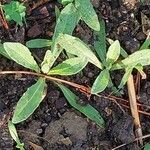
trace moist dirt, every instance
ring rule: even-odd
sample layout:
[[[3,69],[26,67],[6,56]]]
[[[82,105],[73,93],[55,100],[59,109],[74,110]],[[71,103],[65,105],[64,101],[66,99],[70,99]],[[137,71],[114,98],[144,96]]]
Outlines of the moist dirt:
[[[89,103],[99,111],[106,123],[106,128],[104,129],[99,127],[92,122],[79,112],[70,106],[61,92],[53,83],[47,81],[48,87],[47,95],[34,114],[25,121],[17,125],[17,130],[21,139],[25,144],[25,149],[28,150],[104,150],[110,150],[124,143],[130,143],[120,148],[119,150],[142,150],[135,141],[133,118],[129,109],[122,107],[117,103],[106,97],[91,96],[90,99],[80,92],[73,89],[80,98],[79,103],[85,105]],[[107,0],[91,0],[99,17],[104,19],[106,26],[106,37],[113,39],[118,39],[126,50],[130,54],[136,51],[146,38],[147,31],[150,29],[150,26],[144,25],[142,20],[144,16],[148,22],[150,15],[150,2],[146,1],[144,4],[140,3],[134,3],[137,1]],[[24,44],[27,40],[37,38],[50,38],[53,36],[54,28],[56,23],[55,14],[55,4],[61,9],[61,5],[54,1],[47,1],[31,11],[28,9],[26,18],[27,24],[21,27],[17,27],[12,24],[8,32],[1,25],[0,30],[0,35],[1,41],[16,41]],[[11,138],[7,128],[7,122],[11,116],[18,100],[27,89],[29,87],[36,82],[37,78],[33,76],[25,75],[6,75],[0,76],[0,150],[15,150],[15,144]],[[82,72],[77,75],[70,77],[65,77],[65,79],[88,86],[91,86],[94,80],[100,72],[94,66],[89,64]],[[140,103],[150,106],[150,68],[146,66],[145,71],[147,75],[147,79],[141,81],[140,91],[138,96]],[[73,34],[81,39],[90,45],[93,45],[94,40],[93,35],[93,31],[90,29],[81,21],[77,26]],[[0,56],[0,70],[25,70],[25,69],[12,61],[8,60],[2,56]],[[140,118],[144,135],[150,134],[150,116],[146,115],[140,114]],[[41,62],[47,49],[35,49],[31,50],[37,61],[39,64]],[[123,74],[121,71],[117,71],[111,74],[114,83],[117,87]],[[128,100],[127,90],[126,87],[121,92],[121,97]],[[108,89],[101,94],[104,95],[110,95],[112,90]],[[141,109],[144,111],[150,112],[150,108],[142,107]],[[26,5],[31,7],[34,3],[30,0]],[[150,142],[150,137],[144,140],[145,143]],[[63,56],[61,56],[58,60],[59,61],[63,60]],[[36,4],[39,1],[35,1]]]

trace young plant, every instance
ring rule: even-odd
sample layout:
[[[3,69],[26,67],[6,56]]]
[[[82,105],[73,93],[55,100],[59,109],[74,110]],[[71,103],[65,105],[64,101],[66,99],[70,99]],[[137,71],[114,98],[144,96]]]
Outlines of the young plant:
[[[51,51],[47,50],[43,61],[40,66],[37,64],[28,48],[20,43],[6,42],[0,45],[0,53],[9,59],[13,60],[17,63],[27,68],[36,71],[34,72],[20,71],[14,72],[16,71],[4,71],[0,74],[6,73],[10,74],[19,72],[25,74],[35,75],[39,77],[36,83],[29,88],[23,95],[18,102],[13,115],[11,125],[9,122],[8,126],[14,129],[13,125],[25,120],[30,116],[39,105],[44,98],[46,94],[46,90],[47,86],[45,81],[46,79],[50,80],[55,81],[62,91],[70,104],[88,117],[92,120],[96,122],[99,126],[104,127],[104,121],[97,110],[96,110],[90,105],[82,106],[77,103],[78,97],[73,93],[66,87],[59,83],[64,83],[73,86],[89,93],[89,89],[83,86],[60,79],[49,76],[52,75],[72,75],[77,73],[83,69],[89,61],[101,68],[101,63],[97,59],[93,53],[81,42],[81,47],[85,48],[86,53],[85,57],[76,56],[76,52],[79,53],[78,50],[72,51],[75,56],[66,60],[60,64],[52,68],[52,67],[58,56],[59,56],[63,49],[59,46],[58,39],[61,38],[60,34],[64,33],[71,34],[81,18],[82,18],[87,25],[93,29],[98,31],[100,28],[98,18],[89,0],[85,0],[81,1],[77,0],[72,1],[68,0],[66,1],[62,0],[61,2],[67,4],[63,10],[57,14],[57,23],[55,29],[54,35],[52,41],[45,39],[35,39],[27,42],[26,44],[29,48],[33,48],[50,47],[51,45]],[[22,25],[22,22],[25,17],[25,7],[17,1],[12,1],[11,3],[3,6],[5,13],[6,17],[9,21],[14,20],[17,24]],[[20,142],[16,144],[20,146]],[[23,147],[18,147],[21,149]],[[15,136],[17,137],[15,132]],[[12,136],[15,140],[14,136]]]
[[[17,24],[18,25],[22,26],[23,25],[23,21],[25,21],[25,17],[26,13],[25,14],[26,8],[22,3],[21,3],[17,1],[12,1],[8,4],[6,4],[2,5],[3,11],[4,9],[5,16],[8,21],[15,21]]]
[[[35,110],[40,104],[46,95],[46,90],[47,86],[45,80],[45,79],[49,79],[50,80],[55,81],[62,91],[71,105],[77,109],[82,113],[83,113],[89,118],[98,124],[99,126],[104,127],[104,121],[97,110],[96,110],[90,105],[89,104],[84,106],[77,104],[77,100],[78,100],[77,96],[71,92],[68,88],[61,84],[59,83],[65,83],[73,86],[77,88],[81,86],[68,82],[67,81],[52,77],[49,75],[72,75],[77,73],[83,69],[85,67],[89,60],[93,62],[94,62],[94,58],[95,56],[91,51],[87,52],[88,57],[89,56],[93,56],[93,58],[85,57],[76,57],[70,58],[64,61],[60,64],[56,66],[51,69],[49,69],[49,64],[53,55],[50,50],[47,50],[43,62],[41,63],[41,67],[39,67],[27,47],[19,43],[17,43],[5,42],[2,46],[1,44],[0,53],[2,54],[8,58],[15,61],[17,63],[29,69],[36,71],[38,73],[30,72],[19,72],[18,70],[18,73],[22,73],[34,75],[39,76],[39,78],[35,84],[28,88],[28,89],[22,96],[18,102],[14,112],[14,114],[12,118],[12,123],[15,124],[19,123],[27,119]],[[2,73],[13,73],[13,71],[7,72],[7,71]],[[41,73],[43,72],[44,74]]]
[[[57,43],[57,39],[60,33],[68,34],[71,35],[79,21],[82,19],[89,27],[96,31],[98,31],[100,30],[100,26],[97,15],[90,1],[91,0],[81,0],[83,1],[77,0],[61,0],[62,3],[67,2],[67,4],[61,12],[57,20],[57,22],[54,33],[53,40],[52,38],[53,43],[51,49],[51,50],[53,54],[55,59],[51,61],[51,64],[49,64],[50,68],[51,68],[55,61],[55,60],[59,55],[63,49],[58,46]]]
[[[137,69],[143,76],[143,66],[145,66],[150,65],[150,49],[148,49],[148,48],[150,44],[150,39],[147,39],[141,47],[140,50],[128,56],[125,51],[121,48],[119,43],[118,41],[112,42],[112,44],[109,48],[106,54],[106,59],[103,58],[103,64],[95,57],[89,56],[86,52],[90,51],[90,49],[83,42],[78,39],[74,37],[67,35],[64,34],[59,40],[58,42],[61,47],[62,47],[68,52],[74,55],[83,56],[87,58],[89,62],[93,64],[102,70],[100,74],[96,79],[93,85],[91,90],[91,94],[95,94],[97,95],[98,93],[103,91],[107,86],[110,80],[110,71],[120,69],[124,69],[125,73],[123,77],[119,86],[120,90],[125,84],[127,81],[128,89],[129,99],[131,107],[132,116],[134,117],[135,126],[137,130],[137,134],[138,136],[141,140],[140,140],[139,140],[142,146],[142,139],[141,139],[142,135],[141,127],[139,117],[136,99],[136,95],[134,85],[132,73],[133,68]],[[127,57],[117,62],[116,61],[119,57],[119,56],[121,52],[121,55]],[[75,48],[79,53],[74,53]],[[80,46],[81,43],[84,44],[84,47]],[[83,50],[85,51],[83,53],[82,49]]]

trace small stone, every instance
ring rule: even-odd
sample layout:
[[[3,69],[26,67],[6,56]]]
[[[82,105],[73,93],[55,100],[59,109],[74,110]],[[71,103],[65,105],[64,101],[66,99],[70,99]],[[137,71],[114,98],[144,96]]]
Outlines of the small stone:
[[[66,138],[64,137],[66,136],[62,135],[62,130],[65,130],[69,136],[69,137],[71,140],[73,142],[77,140],[85,141],[87,138],[87,125],[88,125],[85,119],[77,115],[73,112],[65,112],[60,119],[56,121],[50,123],[48,127],[45,129],[45,133],[44,138],[46,138],[50,143],[51,144],[59,143],[62,140]],[[68,142],[70,143],[69,140]]]
[[[45,128],[49,125],[46,123],[42,123],[41,126],[43,128]]]
[[[40,128],[36,130],[36,133],[39,135],[43,133],[43,129]]]
[[[136,38],[140,41],[142,41],[146,39],[146,35],[142,32],[138,32],[136,36]]]
[[[51,114],[45,114],[45,121],[48,123],[50,123],[52,119],[52,118]]]
[[[28,29],[27,36],[33,38],[38,36],[42,34],[43,32],[41,26],[37,24],[33,25],[29,30]]]
[[[93,78],[94,77],[94,73],[90,72],[89,72],[87,76],[90,78]]]
[[[69,137],[65,138],[64,138],[58,141],[61,142],[63,144],[69,146],[67,145],[72,145],[72,142]]]

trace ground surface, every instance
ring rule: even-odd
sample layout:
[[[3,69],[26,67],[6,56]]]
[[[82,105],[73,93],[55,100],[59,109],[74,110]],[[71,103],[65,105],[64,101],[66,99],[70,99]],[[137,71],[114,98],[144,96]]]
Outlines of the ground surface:
[[[17,125],[18,132],[22,140],[25,144],[26,149],[31,149],[33,143],[40,146],[38,150],[61,150],[109,150],[123,143],[133,143],[119,149],[122,150],[136,150],[140,149],[137,144],[133,142],[135,138],[134,132],[133,119],[131,116],[130,111],[124,108],[124,111],[113,102],[106,98],[92,97],[88,102],[86,96],[82,96],[81,100],[85,103],[89,103],[98,110],[106,121],[106,128],[104,129],[98,127],[69,105],[61,92],[53,84],[48,82],[48,94],[39,107],[31,117],[21,124]],[[143,16],[149,18],[150,16],[150,3],[146,1],[145,5],[139,4],[135,5],[134,7],[128,4],[126,5],[120,0],[92,0],[93,4],[99,17],[102,17],[106,23],[106,31],[107,37],[114,39],[119,39],[125,49],[130,53],[132,53],[137,50],[146,37],[147,25],[143,30],[142,26],[141,11]],[[0,77],[0,150],[12,150],[16,148],[7,130],[7,126],[1,124],[11,115],[11,114],[18,100],[28,87],[29,87],[37,80],[32,76],[28,76],[22,75],[18,76],[12,75],[5,75]],[[49,2],[37,8],[27,16],[27,25],[17,29],[17,33],[15,27],[11,27],[9,35],[1,26],[0,31],[0,37],[2,41],[18,41],[22,43],[30,39],[41,37],[47,38],[52,37],[55,24],[54,6],[62,7],[55,2]],[[78,83],[91,86],[98,73],[97,69],[89,65],[84,69],[83,73],[72,77],[71,80]],[[147,79],[142,81],[139,96],[140,97],[139,101],[142,103],[150,106],[150,74],[148,66],[146,69]],[[74,34],[89,44],[93,44],[93,32],[82,22],[77,27]],[[26,70],[13,62],[1,56],[0,61],[0,70]],[[143,133],[148,135],[150,132],[150,116],[140,115]],[[46,50],[36,49],[31,51],[40,59],[42,59]],[[115,72],[112,76],[116,85],[118,85],[122,76],[121,72]],[[128,99],[127,94],[125,89],[122,96],[123,98]],[[143,110],[150,112],[149,108],[143,108]],[[136,1],[128,1],[134,5]],[[45,11],[46,7],[49,8],[49,12]],[[149,142],[150,138],[143,141],[145,142]]]

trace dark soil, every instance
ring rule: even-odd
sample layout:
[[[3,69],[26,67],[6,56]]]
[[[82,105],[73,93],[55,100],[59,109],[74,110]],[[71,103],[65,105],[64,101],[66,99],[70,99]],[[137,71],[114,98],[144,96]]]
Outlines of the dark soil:
[[[39,146],[36,150],[62,150],[110,150],[115,147],[124,143],[132,143],[120,148],[120,150],[138,150],[142,149],[134,142],[135,138],[133,119],[129,110],[123,107],[122,109],[115,103],[107,98],[93,96],[89,99],[78,91],[75,92],[77,93],[81,99],[81,103],[89,103],[99,111],[106,122],[106,128],[104,129],[97,126],[80,113],[71,107],[67,102],[60,90],[56,87],[52,83],[48,82],[48,88],[47,95],[39,107],[32,116],[22,123],[18,124],[17,127],[18,132],[21,139],[25,144],[25,149],[30,150],[32,147],[33,143]],[[135,6],[126,5],[120,0],[92,0],[93,4],[99,17],[101,17],[105,20],[106,26],[106,33],[108,38],[117,39],[121,42],[123,47],[130,53],[134,52],[139,48],[141,43],[146,39],[146,32],[150,27],[146,26],[142,29],[141,13],[148,18],[150,17],[150,3],[146,1],[145,5],[139,3]],[[0,77],[0,150],[15,150],[15,145],[8,132],[7,125],[7,121],[12,115],[15,106],[18,100],[21,96],[36,80],[36,78],[32,76],[22,75],[4,75]],[[3,27],[0,27],[0,37],[2,41],[17,41],[23,43],[30,39],[42,37],[43,38],[50,38],[52,37],[55,25],[55,17],[54,8],[56,4],[60,9],[62,6],[56,2],[52,1],[42,5],[31,11],[28,10],[27,25],[22,27],[16,27],[12,24],[8,33]],[[99,73],[97,69],[92,65],[88,65],[83,71],[84,72],[68,79],[70,80],[85,85],[91,86],[94,80]],[[146,67],[147,79],[142,81],[139,96],[139,102],[148,106],[150,106],[150,76],[149,67]],[[89,44],[93,45],[93,33],[82,21],[75,29],[74,34]],[[1,56],[0,57],[0,70],[25,70],[25,68],[21,67],[15,63]],[[142,125],[143,135],[150,134],[150,116],[144,115],[140,115]],[[38,62],[43,59],[46,50],[36,49],[31,51],[36,57]],[[122,76],[122,72],[116,72],[112,74],[115,85],[118,85]],[[122,97],[128,99],[126,87],[122,92]],[[103,94],[103,95],[112,93],[108,88]],[[146,108],[141,109],[150,113],[150,109]],[[144,142],[149,142],[150,138],[147,138]],[[33,1],[30,1],[30,5],[32,6]]]

